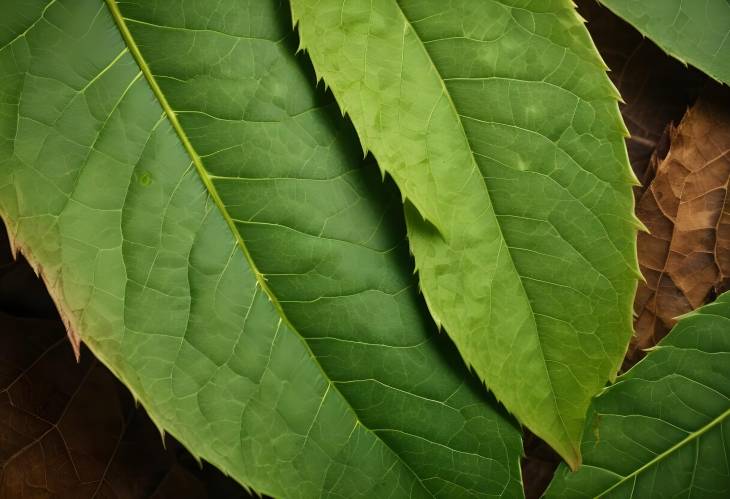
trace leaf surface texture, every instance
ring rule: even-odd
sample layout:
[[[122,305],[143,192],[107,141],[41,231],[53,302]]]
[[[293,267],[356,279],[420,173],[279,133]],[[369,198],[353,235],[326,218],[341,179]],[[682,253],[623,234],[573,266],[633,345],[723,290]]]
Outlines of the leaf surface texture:
[[[577,0],[578,11],[587,21],[586,26],[600,53],[609,68],[608,75],[620,92],[623,103],[619,104],[621,114],[631,135],[627,141],[627,150],[632,167],[638,178],[645,184],[647,166],[654,151],[663,147],[663,133],[669,122],[679,123],[689,106],[695,101],[700,90],[707,82],[707,75],[694,68],[690,68],[670,56],[632,26],[595,0]]]
[[[636,339],[634,348],[650,348],[668,332],[679,317],[703,305],[715,295],[727,290],[730,280],[730,208],[727,201],[728,180],[730,175],[730,100],[722,91],[710,90],[705,92],[695,105],[689,110],[677,128],[671,130],[669,151],[661,161],[656,161],[656,173],[638,202],[637,215],[651,232],[639,234],[638,241],[639,264],[646,281],[639,284],[635,305],[636,321]]]
[[[730,84],[730,3],[726,0],[600,0],[603,4],[635,27],[671,55],[700,69],[717,80]]]
[[[0,213],[7,222],[12,242],[44,277],[68,327],[133,391],[159,426],[173,434],[190,449],[242,483],[275,497],[491,497],[521,495],[518,461],[521,448],[518,430],[468,373],[448,339],[436,331],[418,297],[409,262],[399,198],[372,167],[364,168],[356,137],[333,104],[314,88],[309,68],[295,54],[296,45],[286,3],[270,0],[201,2],[65,0],[17,0],[0,6]]]
[[[730,491],[730,465],[728,461],[730,424],[730,294],[725,293],[714,302],[684,317],[647,357],[637,364],[595,400],[586,427],[583,444],[584,466],[573,474],[562,464],[545,496],[549,498],[701,497],[709,499],[729,497]]]
[[[579,440],[590,399],[618,369],[631,333],[631,299],[636,283],[635,230],[631,184],[633,179],[626,156],[623,124],[616,105],[617,94],[587,33],[570,2],[392,0],[292,0],[293,17],[317,73],[332,90],[342,110],[350,115],[362,142],[397,183],[405,200],[409,238],[424,295],[432,314],[454,340],[465,360],[518,419],[551,445],[574,467],[579,463]]]

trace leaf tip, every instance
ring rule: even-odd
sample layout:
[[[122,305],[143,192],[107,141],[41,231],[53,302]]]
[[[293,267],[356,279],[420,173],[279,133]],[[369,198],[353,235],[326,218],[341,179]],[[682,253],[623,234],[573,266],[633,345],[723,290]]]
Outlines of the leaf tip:
[[[629,175],[629,184],[633,187],[641,187],[644,185],[643,184],[633,171],[633,169],[632,169]]]
[[[572,443],[567,448],[562,451],[556,449],[561,456],[564,460],[572,472],[577,471],[580,467],[582,463],[582,458],[580,448],[576,445]]]

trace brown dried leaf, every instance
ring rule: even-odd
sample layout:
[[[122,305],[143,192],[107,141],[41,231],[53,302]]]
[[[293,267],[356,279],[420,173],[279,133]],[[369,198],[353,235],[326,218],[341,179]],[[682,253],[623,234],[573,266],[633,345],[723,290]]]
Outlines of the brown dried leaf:
[[[637,208],[637,215],[647,227],[651,233],[639,233],[638,244],[639,263],[647,283],[640,283],[635,302],[636,337],[629,352],[633,358],[639,354],[638,350],[651,347],[668,332],[678,317],[699,307],[720,292],[726,290],[730,276],[730,204],[728,200],[728,182],[730,178],[730,93],[727,88],[714,88],[702,96],[687,113],[678,127],[669,131],[670,149],[663,161],[655,157],[656,171],[654,179],[641,196]]]
[[[137,407],[124,387],[86,349],[82,353],[80,364],[76,363],[62,323],[53,310],[53,305],[39,280],[25,262],[12,263],[3,227],[0,223],[0,499],[55,498],[83,499],[92,497],[121,499],[162,498],[187,499],[213,497],[239,498],[250,497],[241,487],[209,466],[202,468],[170,437],[164,449],[159,433],[142,409]]]

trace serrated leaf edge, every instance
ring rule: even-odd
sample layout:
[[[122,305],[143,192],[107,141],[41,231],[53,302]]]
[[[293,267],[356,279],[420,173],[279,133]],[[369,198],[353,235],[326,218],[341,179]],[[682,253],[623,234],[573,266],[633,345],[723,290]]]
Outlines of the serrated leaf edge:
[[[311,349],[307,341],[290,321],[284,311],[278,299],[269,286],[263,273],[259,270],[233,220],[227,211],[213,182],[200,157],[190,141],[146,62],[129,29],[120,10],[116,0],[104,0],[128,49],[144,75],[146,80],[191,159],[200,178],[216,206],[226,222],[255,277],[258,285],[264,292],[268,299],[274,307],[282,322],[293,332],[299,336],[311,358],[320,371],[330,387],[338,392],[352,412],[357,424],[372,435],[385,446],[410,473],[423,490],[432,495],[430,491],[423,482],[421,478],[399,454],[375,432],[363,424],[354,408],[334,384]],[[237,479],[247,490],[251,487]],[[220,469],[233,477],[225,468]],[[219,463],[213,463],[219,468]]]
[[[615,100],[615,129],[625,138],[630,138],[630,133],[623,120],[617,104],[623,101],[619,90],[606,75],[605,81],[610,88],[612,96]],[[619,160],[624,166],[625,180],[629,186],[640,186],[641,182],[629,164],[627,149],[623,147],[623,157]],[[450,94],[446,88],[443,78],[425,47],[421,38],[417,36],[418,40],[427,56],[434,72],[438,77],[451,108],[458,115],[456,107]],[[570,444],[574,456],[568,456],[558,451],[572,469],[576,470],[581,463],[580,441]],[[430,313],[439,330],[448,329],[431,304],[428,296],[422,287],[419,280],[418,290],[422,295]],[[443,237],[445,233],[435,221],[430,220],[412,199],[400,189],[404,206],[407,200],[416,210],[424,221],[433,225]],[[299,35],[299,44],[297,52],[309,52],[301,30],[299,28],[300,20],[296,15],[293,7],[291,7],[292,27]],[[326,87],[330,89],[335,96],[335,100],[343,116],[348,116],[348,111],[337,97],[337,91],[329,86],[325,78],[313,63],[317,83],[322,81]],[[625,261],[632,275],[636,280],[635,287],[643,277],[640,270],[637,251],[633,251],[633,262]],[[611,71],[600,54],[593,40],[589,35],[592,51],[598,66],[605,71]],[[629,223],[637,232],[648,230],[635,214],[633,207],[633,203]],[[615,383],[626,352],[609,374],[609,383]],[[577,11],[577,6],[574,1],[570,0],[571,11],[582,25],[587,22]],[[367,155],[369,147],[359,129],[355,125],[355,129],[363,149]],[[398,3],[396,2],[399,11],[404,20],[406,27],[415,33],[415,30]],[[472,364],[465,359],[463,359],[470,371],[475,372]],[[469,141],[463,126],[459,126],[468,145]],[[633,306],[629,306],[628,314],[631,321],[633,317]],[[562,417],[558,411],[558,415],[563,425],[563,430],[567,433],[567,428],[562,420]],[[478,375],[481,382],[488,390],[489,387],[484,379]],[[386,170],[378,163],[378,167],[384,175]],[[505,407],[507,411],[518,419],[517,415]],[[413,274],[418,274],[417,261]],[[548,372],[548,380],[552,386],[552,381]],[[373,154],[377,162],[377,156],[374,152]],[[472,154],[472,162],[476,162]],[[543,354],[543,362],[547,361]],[[500,402],[500,398],[492,392]],[[553,390],[553,397],[555,401],[555,394]],[[629,345],[627,341],[626,351]],[[490,195],[487,188],[487,195]]]

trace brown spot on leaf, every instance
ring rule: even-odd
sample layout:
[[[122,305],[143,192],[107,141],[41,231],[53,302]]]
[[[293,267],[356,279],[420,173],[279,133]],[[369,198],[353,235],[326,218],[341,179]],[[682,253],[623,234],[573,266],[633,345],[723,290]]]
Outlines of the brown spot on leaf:
[[[656,170],[654,177],[641,195],[636,214],[651,232],[638,235],[638,251],[641,270],[647,282],[639,284],[635,304],[635,321],[636,335],[630,349],[630,356],[640,355],[639,350],[655,345],[676,322],[676,318],[697,308],[719,293],[727,289],[730,276],[730,206],[728,202],[728,182],[730,178],[730,93],[727,88],[712,88],[701,96],[697,103],[687,112],[678,127],[669,129],[669,153],[661,160],[661,151],[653,156],[652,163]]]

